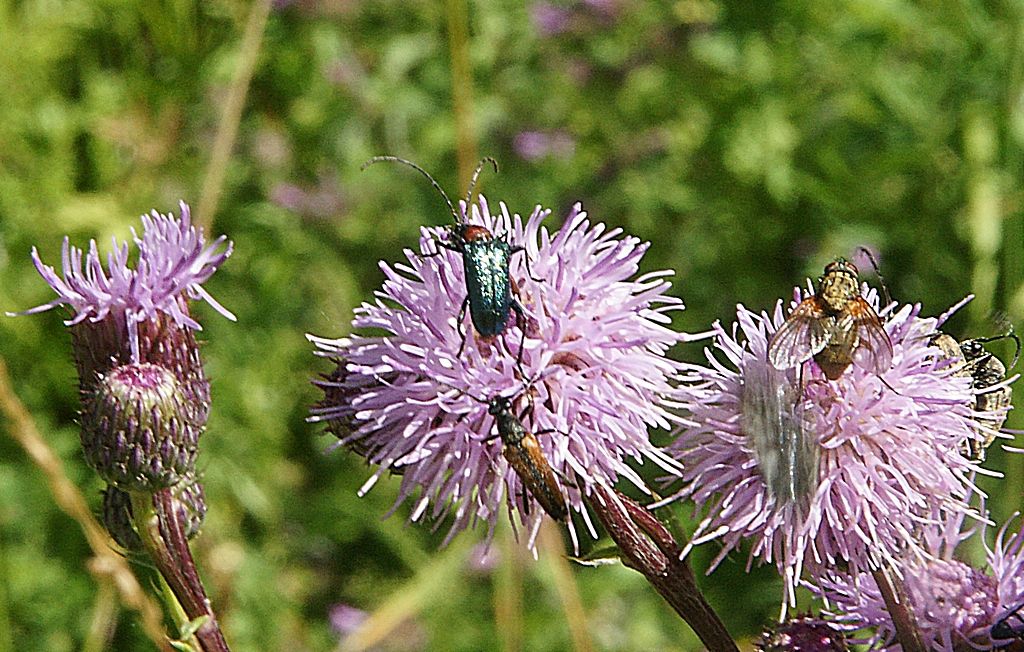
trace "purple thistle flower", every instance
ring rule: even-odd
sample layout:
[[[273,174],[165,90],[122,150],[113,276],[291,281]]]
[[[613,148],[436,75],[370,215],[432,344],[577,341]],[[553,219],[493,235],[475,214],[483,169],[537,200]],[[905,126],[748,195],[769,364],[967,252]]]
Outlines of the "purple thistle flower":
[[[219,252],[225,236],[207,246],[201,230],[191,225],[188,205],[181,203],[181,219],[155,212],[142,217],[142,236],[131,230],[138,253],[136,267],[129,267],[130,244],[114,242],[105,270],[95,241],[91,241],[88,253],[70,245],[66,236],[62,248],[62,275],[43,263],[35,247],[31,252],[36,269],[58,295],[56,299],[19,314],[35,314],[63,305],[71,309],[70,327],[83,404],[81,437],[87,460],[110,483],[124,489],[152,491],[174,485],[193,469],[197,444],[209,412],[209,384],[204,374],[194,331],[202,328],[189,314],[188,298],[204,300],[232,321],[235,317],[218,303],[201,286],[231,253],[231,243]]]
[[[51,266],[43,264],[35,246],[31,255],[37,271],[58,294],[57,299],[20,313],[8,313],[9,316],[41,313],[61,305],[67,305],[75,315],[65,324],[71,327],[86,321],[97,323],[112,317],[114,327],[128,337],[132,362],[141,362],[139,342],[138,324],[166,314],[178,327],[201,330],[201,326],[189,316],[185,298],[205,300],[228,319],[235,320],[234,316],[210,296],[201,286],[231,253],[232,245],[229,241],[225,250],[216,252],[227,236],[222,236],[207,247],[201,228],[191,226],[189,205],[180,201],[181,219],[153,211],[150,216],[142,216],[143,234],[140,238],[132,228],[133,240],[140,251],[136,269],[128,268],[129,244],[112,242],[114,250],[108,255],[107,270],[104,270],[95,240],[91,240],[83,268],[83,251],[69,244],[66,236],[62,248],[62,279]]]
[[[516,415],[528,408],[523,424],[534,433],[572,509],[580,513],[593,533],[582,499],[595,483],[613,485],[620,476],[644,489],[644,482],[624,461],[649,459],[674,474],[678,467],[648,440],[647,428],[678,424],[669,395],[682,365],[664,357],[668,348],[685,337],[669,328],[669,311],[683,309],[679,300],[664,294],[670,285],[663,270],[633,278],[648,244],[590,221],[577,203],[562,229],[552,235],[540,222],[551,212],[537,207],[525,223],[500,203],[500,214],[492,216],[483,196],[469,219],[527,250],[513,259],[510,271],[516,293],[526,312],[526,336],[522,358],[523,374],[534,381],[527,394],[515,360],[522,334],[514,324],[492,341],[477,336],[469,323],[455,324],[467,291],[458,254],[442,249],[438,256],[424,257],[405,251],[409,264],[380,265],[387,278],[374,304],[365,303],[356,312],[353,328],[384,330],[387,336],[355,336],[334,340],[308,336],[322,355],[338,362],[335,371],[316,383],[325,391],[325,399],[313,409],[310,421],[324,421],[344,445],[381,467],[359,492],[366,492],[385,471],[402,475],[397,504],[416,496],[411,519],[453,517],[449,537],[481,519],[493,528],[503,503],[528,527],[530,547],[544,512],[502,455],[502,442],[495,437],[495,422],[484,402],[499,394],[512,400]],[[419,245],[424,253],[436,251],[432,232],[424,228]],[[463,354],[459,328],[469,329]],[[526,256],[534,278],[527,273]]]
[[[542,37],[551,37],[559,35],[569,30],[573,14],[569,9],[547,2],[535,2],[530,9],[531,17],[535,27]]]
[[[906,556],[900,568],[909,603],[926,646],[936,652],[958,652],[972,650],[991,650],[1010,641],[994,637],[991,632],[993,625],[1024,600],[1024,531],[1019,531],[1006,539],[1009,521],[1000,528],[993,548],[986,547],[986,572],[956,559],[954,555],[957,545],[977,532],[977,528],[962,529],[964,514],[952,514],[921,533],[926,556]],[[899,650],[900,646],[895,643],[895,628],[874,579],[867,573],[849,575],[832,573],[810,587],[831,604],[834,621],[845,630],[853,631],[869,627],[874,629],[873,635],[856,642],[871,644],[872,649]]]
[[[345,603],[336,603],[330,607],[328,617],[332,629],[337,633],[344,636],[356,631],[365,621],[370,616],[366,611]]]
[[[774,370],[766,358],[767,343],[785,319],[781,300],[771,317],[737,306],[737,322],[728,329],[714,323],[714,345],[706,351],[710,366],[693,368],[701,382],[679,388],[681,398],[691,416],[669,449],[684,468],[685,485],[673,498],[691,498],[703,514],[689,547],[717,539],[723,546],[711,569],[744,540],[751,539],[750,563],[757,559],[775,564],[784,578],[787,602],[793,604],[795,586],[805,569],[815,575],[842,563],[856,573],[898,559],[907,548],[919,548],[915,533],[932,521],[930,516],[939,505],[952,513],[968,512],[967,497],[974,488],[970,474],[978,468],[961,454],[966,440],[975,437],[970,382],[954,375],[950,363],[929,341],[951,311],[939,318],[922,318],[916,305],[886,313],[885,328],[895,348],[892,366],[881,377],[854,364],[835,381],[827,381],[813,362],[804,364],[802,384],[797,370]],[[870,291],[867,299],[877,308],[877,295]]]

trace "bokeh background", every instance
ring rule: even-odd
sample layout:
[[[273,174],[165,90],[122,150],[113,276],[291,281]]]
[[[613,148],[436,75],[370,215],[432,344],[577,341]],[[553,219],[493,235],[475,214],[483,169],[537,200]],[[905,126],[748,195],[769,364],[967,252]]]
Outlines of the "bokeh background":
[[[734,316],[735,303],[766,309],[832,258],[864,245],[877,252],[891,295],[935,315],[970,292],[979,297],[948,326],[957,336],[990,335],[1024,322],[1024,4],[1016,0],[773,2],[585,0],[575,2],[311,0],[252,5],[226,0],[0,0],[0,309],[22,310],[53,298],[28,261],[32,245],[53,265],[65,233],[78,245],[126,237],[144,211],[172,211],[185,198],[214,234],[229,234],[236,251],[206,287],[240,319],[231,324],[205,307],[198,308],[214,403],[200,458],[211,509],[195,550],[229,640],[237,650],[699,650],[692,634],[636,573],[615,565],[588,569],[566,561],[556,531],[547,534],[536,562],[501,528],[488,556],[481,556],[482,530],[464,533],[442,548],[443,529],[406,524],[408,505],[384,520],[397,484],[385,479],[361,500],[355,493],[371,471],[346,451],[324,452],[331,440],[303,419],[319,394],[308,381],[329,366],[313,355],[304,333],[338,337],[348,332],[352,311],[383,279],[376,260],[395,260],[416,241],[419,226],[445,224],[446,208],[428,184],[411,170],[378,166],[360,173],[362,161],[387,152],[416,160],[456,196],[479,156],[494,155],[503,168],[483,181],[486,195],[526,214],[538,203],[554,209],[553,227],[576,200],[598,219],[652,241],[644,270],[676,269],[675,292],[688,303],[676,326],[693,332]],[[76,523],[58,510],[40,472],[10,438],[0,436],[0,650],[152,650],[136,621],[85,568],[90,552]],[[18,394],[92,506],[98,509],[101,485],[78,452],[76,383],[61,312],[0,320],[0,347]],[[734,635],[746,640],[777,613],[781,587],[771,568],[747,573],[740,555],[701,582]],[[992,450],[988,466],[1008,476],[985,483],[1000,522],[1024,505],[1024,456]],[[699,361],[698,344],[675,351],[680,358]],[[699,573],[714,550],[701,551],[693,559]],[[992,345],[1006,359],[1013,347]]]

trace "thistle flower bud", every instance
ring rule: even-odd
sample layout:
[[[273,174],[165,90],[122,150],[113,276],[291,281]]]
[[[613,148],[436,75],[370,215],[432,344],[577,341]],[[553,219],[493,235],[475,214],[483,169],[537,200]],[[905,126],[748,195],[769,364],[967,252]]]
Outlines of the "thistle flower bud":
[[[800,615],[782,622],[762,634],[756,648],[757,652],[841,652],[848,649],[842,634],[826,622],[808,615]]]
[[[142,551],[143,545],[132,522],[133,513],[130,495],[126,492],[110,484],[103,492],[102,520],[115,542],[129,551]],[[207,508],[202,484],[193,476],[188,476],[172,488],[173,502],[177,518],[181,521],[186,537],[191,539],[198,534],[205,517]]]
[[[206,414],[187,400],[183,386],[168,369],[154,364],[143,363],[122,365],[98,377],[94,388],[83,397],[81,440],[86,459],[105,481],[125,490],[154,491],[175,485],[193,470],[202,423],[200,417]]]
[[[233,251],[225,236],[207,244],[201,228],[192,225],[188,206],[182,201],[180,218],[156,212],[142,218],[142,235],[132,231],[132,242],[115,243],[104,264],[96,242],[91,240],[87,251],[73,246],[64,238],[60,272],[43,262],[35,248],[31,256],[38,272],[57,294],[55,299],[16,315],[35,314],[64,305],[72,315],[65,323],[70,328],[82,400],[82,442],[87,460],[110,483],[128,490],[153,491],[176,484],[193,468],[198,437],[208,417],[210,394],[194,332],[202,327],[190,314],[189,300],[203,300],[228,319],[236,318],[201,287]],[[133,243],[138,251],[134,267],[129,267]]]
[[[177,323],[166,314],[156,313],[149,318],[136,324],[134,328],[137,336],[138,358],[133,357],[130,340],[121,330],[121,322],[109,316],[99,321],[83,321],[71,326],[73,352],[79,375],[79,386],[84,397],[93,394],[102,380],[113,368],[133,362],[150,363],[158,365],[173,374],[200,424],[204,426],[209,412],[210,384],[205,376],[194,331]]]

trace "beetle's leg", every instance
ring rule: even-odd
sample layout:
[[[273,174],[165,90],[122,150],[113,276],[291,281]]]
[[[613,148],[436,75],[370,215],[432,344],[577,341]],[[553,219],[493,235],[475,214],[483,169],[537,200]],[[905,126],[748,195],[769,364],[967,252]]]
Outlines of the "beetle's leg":
[[[530,266],[530,259],[526,251],[526,247],[519,245],[511,246],[511,256],[518,252],[523,252],[527,272],[532,281],[540,283],[544,283],[546,280],[535,277]]]
[[[443,240],[435,236],[431,238],[431,241],[435,243],[435,246],[439,248],[432,252],[424,254],[420,253],[414,254],[421,258],[429,258],[438,256],[442,253],[441,248],[460,253],[463,251],[457,246],[452,244],[446,240]]]
[[[461,357],[464,350],[468,335],[467,331],[463,327],[466,311],[469,304],[469,297],[468,294],[462,303],[457,319],[456,327],[461,337],[460,346],[457,353],[457,357]]]

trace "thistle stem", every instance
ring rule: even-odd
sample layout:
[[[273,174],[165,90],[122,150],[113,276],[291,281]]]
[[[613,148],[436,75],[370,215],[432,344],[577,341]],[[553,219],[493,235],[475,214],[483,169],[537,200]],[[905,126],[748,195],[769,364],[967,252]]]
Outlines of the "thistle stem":
[[[882,568],[871,571],[895,627],[897,638],[904,652],[926,652],[915,617],[909,607],[909,600],[904,588],[902,581],[887,569]]]
[[[590,504],[619,549],[624,564],[643,574],[650,583],[678,614],[688,623],[710,652],[738,652],[738,648],[717,615],[704,598],[696,584],[694,574],[686,561],[680,559],[681,548],[667,528],[645,508],[615,490],[597,484]]]
[[[175,509],[170,489],[163,489],[151,495],[133,493],[132,498],[135,524],[145,548],[160,573],[166,581],[190,620],[206,616],[207,620],[198,629],[195,634],[205,652],[230,652],[198,574],[181,522]]]

